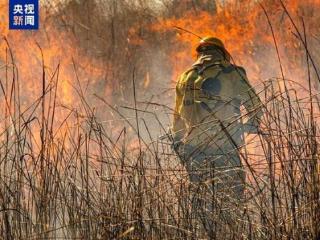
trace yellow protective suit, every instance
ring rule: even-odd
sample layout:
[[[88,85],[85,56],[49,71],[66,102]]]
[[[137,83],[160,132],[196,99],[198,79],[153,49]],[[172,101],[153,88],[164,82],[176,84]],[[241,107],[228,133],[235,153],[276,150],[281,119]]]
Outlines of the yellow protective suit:
[[[185,145],[190,145],[201,150],[210,148],[219,149],[223,148],[227,149],[239,147],[243,144],[243,132],[247,130],[252,131],[258,127],[258,121],[261,116],[260,108],[261,104],[259,98],[248,82],[244,68],[233,65],[222,59],[214,60],[212,56],[201,56],[192,68],[182,74],[179,79],[176,86],[176,95],[175,112],[172,130],[175,141],[180,141]],[[251,129],[242,125],[240,117],[240,108],[242,105],[246,108],[248,121],[246,126],[251,125]]]
[[[234,65],[222,58],[218,58],[211,55],[202,55],[196,62],[193,67],[182,74],[179,79],[176,86],[176,98],[174,119],[172,129],[175,142],[181,143],[177,151],[185,164],[192,182],[197,182],[206,181],[211,173],[210,171],[202,170],[213,166],[221,170],[218,174],[223,186],[230,182],[230,187],[234,187],[236,192],[240,195],[242,194],[245,177],[242,167],[238,149],[244,144],[243,133],[246,132],[256,133],[261,115],[261,101],[249,83],[244,69]],[[247,112],[247,119],[249,119],[245,125],[242,123],[240,109],[243,105]],[[221,180],[230,177],[235,178],[230,181]],[[226,170],[229,174],[223,174]]]
[[[230,201],[225,199],[232,196],[236,198],[241,197],[244,191],[245,175],[240,159],[239,148],[244,144],[243,133],[247,132],[256,133],[261,115],[261,101],[249,83],[244,69],[231,64],[221,55],[216,56],[212,55],[202,55],[191,68],[181,75],[176,86],[176,94],[175,111],[173,125],[171,130],[174,138],[174,144],[180,143],[176,150],[187,169],[193,188],[192,212],[201,221],[209,236],[213,234],[214,228],[213,213],[217,208],[211,200],[213,195],[218,196],[220,202],[227,204],[226,206],[220,206],[221,211],[219,217],[223,216],[227,219],[233,206],[228,206]],[[241,105],[246,109],[248,121],[243,126],[241,118]],[[221,209],[230,209],[225,211]]]

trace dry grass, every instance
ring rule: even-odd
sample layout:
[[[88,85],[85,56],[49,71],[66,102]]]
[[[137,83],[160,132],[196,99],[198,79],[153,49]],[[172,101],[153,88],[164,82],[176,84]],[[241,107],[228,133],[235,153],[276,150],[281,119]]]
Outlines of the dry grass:
[[[136,151],[128,150],[126,126],[115,141],[109,136],[108,131],[97,119],[83,97],[79,96],[83,103],[84,113],[71,112],[61,128],[53,126],[55,121],[55,87],[48,89],[44,88],[44,96],[33,106],[41,110],[28,113],[19,112],[19,102],[15,90],[11,99],[6,93],[5,98],[12,104],[5,118],[6,127],[1,136],[1,234],[6,239],[47,239],[51,238],[112,239],[116,238],[141,239],[187,239],[204,237],[205,233],[191,210],[191,199],[195,194],[190,186],[186,172],[168,146],[155,139],[146,140],[138,137]],[[218,208],[231,208],[232,215],[226,218],[222,217],[218,209],[211,214],[218,229],[215,234],[217,239],[226,236],[231,239],[241,238],[248,239],[316,239],[319,233],[319,135],[317,110],[319,102],[312,96],[314,111],[309,97],[299,98],[289,81],[277,80],[267,82],[262,92],[265,104],[262,125],[263,133],[247,142],[248,151],[243,160],[247,172],[246,191],[246,200],[238,202],[228,196],[228,191],[215,195],[213,200]],[[139,137],[139,126],[144,126],[144,131],[148,130],[136,107],[136,118],[142,125],[130,124]],[[106,109],[122,114],[110,105],[106,102]],[[197,191],[202,198],[210,197],[207,192]],[[280,90],[278,84],[282,81],[286,86],[285,90]],[[44,102],[48,111],[42,111]],[[35,130],[40,128],[40,138]],[[14,78],[7,81],[14,84]],[[53,78],[53,82],[59,78]]]
[[[158,111],[168,112],[168,106],[152,102],[142,103],[136,85],[136,72],[125,74],[130,76],[132,107],[126,107],[132,112],[133,120],[127,120],[120,110],[99,96],[94,97],[104,105],[106,110],[123,120],[120,130],[115,137],[112,130],[102,122],[80,87],[77,92],[80,105],[79,109],[65,109],[64,119],[56,112],[65,106],[59,106],[56,93],[59,82],[59,65],[51,76],[42,75],[42,96],[27,109],[22,111],[20,101],[21,87],[16,74],[17,69],[12,56],[5,66],[7,72],[13,72],[0,82],[3,101],[1,138],[0,145],[0,232],[3,239],[197,239],[206,238],[206,234],[191,208],[192,197],[210,198],[217,208],[210,215],[216,226],[212,239],[317,239],[320,235],[319,125],[319,97],[311,91],[311,86],[304,88],[291,80],[275,79],[264,82],[259,94],[264,103],[263,110],[264,114],[261,125],[262,134],[247,138],[247,143],[242,149],[247,179],[245,183],[245,200],[238,201],[230,196],[228,189],[216,195],[210,195],[204,188],[195,193],[194,188],[189,182],[187,172],[167,143],[154,138],[144,117],[147,113],[159,127],[159,134],[165,132],[166,126],[157,116]],[[220,213],[228,208],[228,217]],[[199,211],[204,207],[199,204]],[[149,109],[152,104],[154,111]]]

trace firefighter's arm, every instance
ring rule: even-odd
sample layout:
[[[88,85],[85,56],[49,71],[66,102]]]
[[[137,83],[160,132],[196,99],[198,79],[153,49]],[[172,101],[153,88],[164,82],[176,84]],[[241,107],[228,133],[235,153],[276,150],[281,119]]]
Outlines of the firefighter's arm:
[[[179,141],[183,138],[185,134],[186,128],[185,124],[181,117],[180,112],[181,105],[183,104],[183,95],[180,90],[179,87],[179,80],[176,87],[175,101],[174,114],[173,120],[173,124],[171,130],[173,137],[174,141]]]
[[[262,109],[262,103],[259,97],[256,93],[255,91],[248,81],[245,70],[243,68],[239,67],[238,66],[237,71],[240,77],[239,86],[240,94],[240,98],[242,105],[246,108],[248,119],[246,123],[246,129],[248,133],[257,133],[260,124],[260,120],[263,114]]]

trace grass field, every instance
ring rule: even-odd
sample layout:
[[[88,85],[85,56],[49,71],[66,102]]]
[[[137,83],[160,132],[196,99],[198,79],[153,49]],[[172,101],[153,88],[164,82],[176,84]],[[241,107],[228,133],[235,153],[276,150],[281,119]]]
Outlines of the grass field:
[[[153,29],[149,29],[144,25],[154,21],[154,16],[121,1],[122,12],[111,16],[105,24],[111,26],[107,36],[107,41],[89,31],[81,22],[82,14],[74,21],[82,24],[79,28],[75,27],[73,33],[79,37],[79,46],[90,51],[90,58],[61,58],[61,62],[72,62],[67,67],[47,61],[47,57],[52,55],[39,43],[35,47],[41,54],[37,62],[30,61],[34,68],[29,72],[36,83],[34,92],[26,90],[26,70],[14,49],[19,47],[11,37],[5,39],[5,55],[1,54],[0,95],[1,99],[0,148],[0,239],[207,239],[206,233],[191,207],[193,199],[210,199],[216,207],[210,214],[216,230],[212,239],[319,239],[320,235],[319,120],[320,107],[319,94],[314,86],[320,80],[317,74],[317,54],[313,54],[307,43],[307,34],[291,22],[304,61],[296,60],[305,72],[304,79],[288,79],[284,73],[293,58],[287,61],[281,54],[274,31],[270,32],[271,45],[277,49],[272,60],[282,76],[258,82],[254,85],[263,103],[262,134],[246,136],[246,144],[240,150],[246,177],[244,198],[240,200],[233,197],[230,189],[225,189],[216,194],[210,194],[204,186],[193,186],[189,181],[187,171],[170,147],[170,140],[161,140],[157,137],[167,132],[168,121],[173,115],[172,106],[166,99],[172,100],[172,83],[164,82],[168,90],[156,100],[145,94],[151,81],[145,71],[151,66],[146,63],[155,56],[141,49],[149,47],[151,52],[159,46],[169,56],[172,51]],[[141,48],[140,42],[129,43],[121,38],[131,31],[130,21],[141,24],[140,35],[145,37]],[[99,80],[97,76],[99,71],[86,63],[92,59],[94,67],[100,64],[108,70],[105,79]],[[176,3],[180,7],[169,6],[163,17],[171,18],[182,6]],[[69,5],[64,5],[63,11],[79,11],[76,1],[70,1]],[[73,96],[65,103],[64,91],[66,87],[65,78],[69,79],[68,91]],[[103,15],[99,15],[93,21],[91,30],[100,33],[99,24],[93,25]],[[176,66],[157,63],[160,68],[152,72],[162,76],[162,68]],[[198,3],[199,10],[215,8],[212,4]],[[163,33],[167,41],[175,40],[170,33]],[[106,89],[99,85],[99,81],[108,82]],[[90,72],[83,80],[82,68]],[[198,210],[208,211],[200,203]],[[94,89],[88,94],[89,85],[94,85]],[[150,11],[158,11],[158,7],[151,6]],[[118,31],[112,29],[112,24],[119,27]],[[147,6],[146,1],[140,1],[141,6]],[[115,9],[110,8],[108,13],[114,13]],[[106,54],[99,58],[100,51]],[[165,58],[159,54],[157,60]],[[287,56],[296,56],[292,52]],[[257,76],[254,71],[248,73]]]

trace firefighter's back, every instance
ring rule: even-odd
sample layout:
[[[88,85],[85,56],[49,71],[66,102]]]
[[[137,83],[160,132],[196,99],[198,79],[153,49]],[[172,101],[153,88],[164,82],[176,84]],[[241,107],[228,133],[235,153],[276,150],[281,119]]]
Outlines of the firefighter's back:
[[[241,98],[239,97],[244,87],[239,85],[242,83],[240,73],[241,69],[238,67],[226,62],[209,62],[192,69],[185,77],[181,83],[185,93],[181,114],[187,123],[188,130],[185,139],[185,144],[198,145],[206,145],[209,141],[217,145],[227,145],[229,141],[226,141],[228,137],[221,128],[221,124],[226,127],[228,132],[235,137],[236,142],[240,144],[240,134],[236,134],[240,127],[239,122]]]

